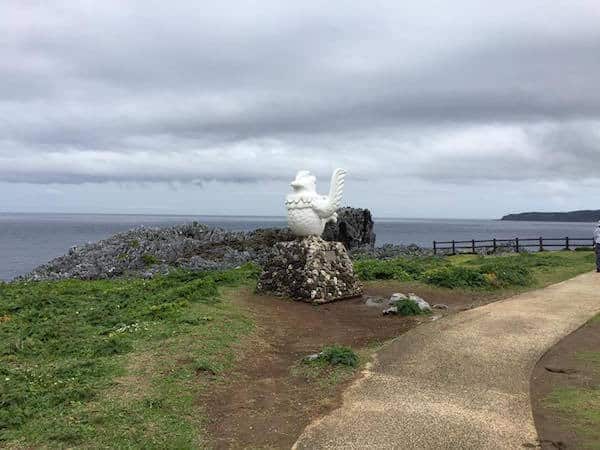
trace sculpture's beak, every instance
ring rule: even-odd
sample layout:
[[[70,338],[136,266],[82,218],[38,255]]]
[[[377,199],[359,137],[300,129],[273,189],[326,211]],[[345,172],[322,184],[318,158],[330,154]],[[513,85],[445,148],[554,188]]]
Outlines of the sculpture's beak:
[[[299,180],[295,180],[291,182],[290,185],[293,188],[298,188],[302,186],[302,184]]]

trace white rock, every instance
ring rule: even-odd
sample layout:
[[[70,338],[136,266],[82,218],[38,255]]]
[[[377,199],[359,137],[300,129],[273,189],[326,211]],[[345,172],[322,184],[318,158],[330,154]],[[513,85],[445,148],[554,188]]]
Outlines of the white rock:
[[[405,300],[409,298],[409,297],[402,293],[393,293],[389,300],[390,305],[391,304],[396,301]]]
[[[408,298],[409,297],[400,292],[396,292],[395,294],[392,294],[388,303],[391,305],[400,300],[407,300]]]
[[[391,307],[384,310],[383,309],[383,314],[386,315],[393,314],[397,314],[398,312],[398,308],[395,306],[391,306]]]
[[[426,310],[430,310],[432,309],[428,302],[413,293],[409,293],[408,298],[409,299],[415,302],[419,306],[422,311]]]
[[[323,352],[319,352],[321,353],[312,354],[307,356],[302,360],[309,362],[314,361],[318,359],[323,356]]]

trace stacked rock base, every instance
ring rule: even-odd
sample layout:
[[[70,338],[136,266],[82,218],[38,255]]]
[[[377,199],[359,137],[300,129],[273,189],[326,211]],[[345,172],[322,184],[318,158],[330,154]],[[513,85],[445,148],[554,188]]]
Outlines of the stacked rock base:
[[[282,242],[275,244],[270,255],[264,265],[264,269],[257,286],[257,292],[289,297],[293,299],[318,304],[354,297],[362,295],[362,285],[357,278],[354,272],[352,263],[343,244],[336,242],[328,242],[318,237],[308,237],[288,242]]]

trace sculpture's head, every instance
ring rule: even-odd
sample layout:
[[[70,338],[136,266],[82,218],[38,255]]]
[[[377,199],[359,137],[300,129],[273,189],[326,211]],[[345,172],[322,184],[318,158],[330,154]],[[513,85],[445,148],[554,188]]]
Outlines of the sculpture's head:
[[[316,192],[316,177],[310,174],[310,171],[302,170],[297,173],[296,178],[292,181],[291,186],[295,191],[299,191],[303,190],[314,191]]]

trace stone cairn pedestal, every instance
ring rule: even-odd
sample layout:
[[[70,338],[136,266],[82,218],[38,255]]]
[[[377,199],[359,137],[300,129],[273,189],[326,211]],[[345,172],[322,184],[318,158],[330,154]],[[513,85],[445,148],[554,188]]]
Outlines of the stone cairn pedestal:
[[[282,242],[275,244],[270,255],[265,263],[263,272],[257,285],[257,292],[289,297],[293,299],[319,304],[362,295],[362,286],[354,273],[352,263],[343,244],[336,242],[328,242],[319,237],[311,236],[287,242]]]

